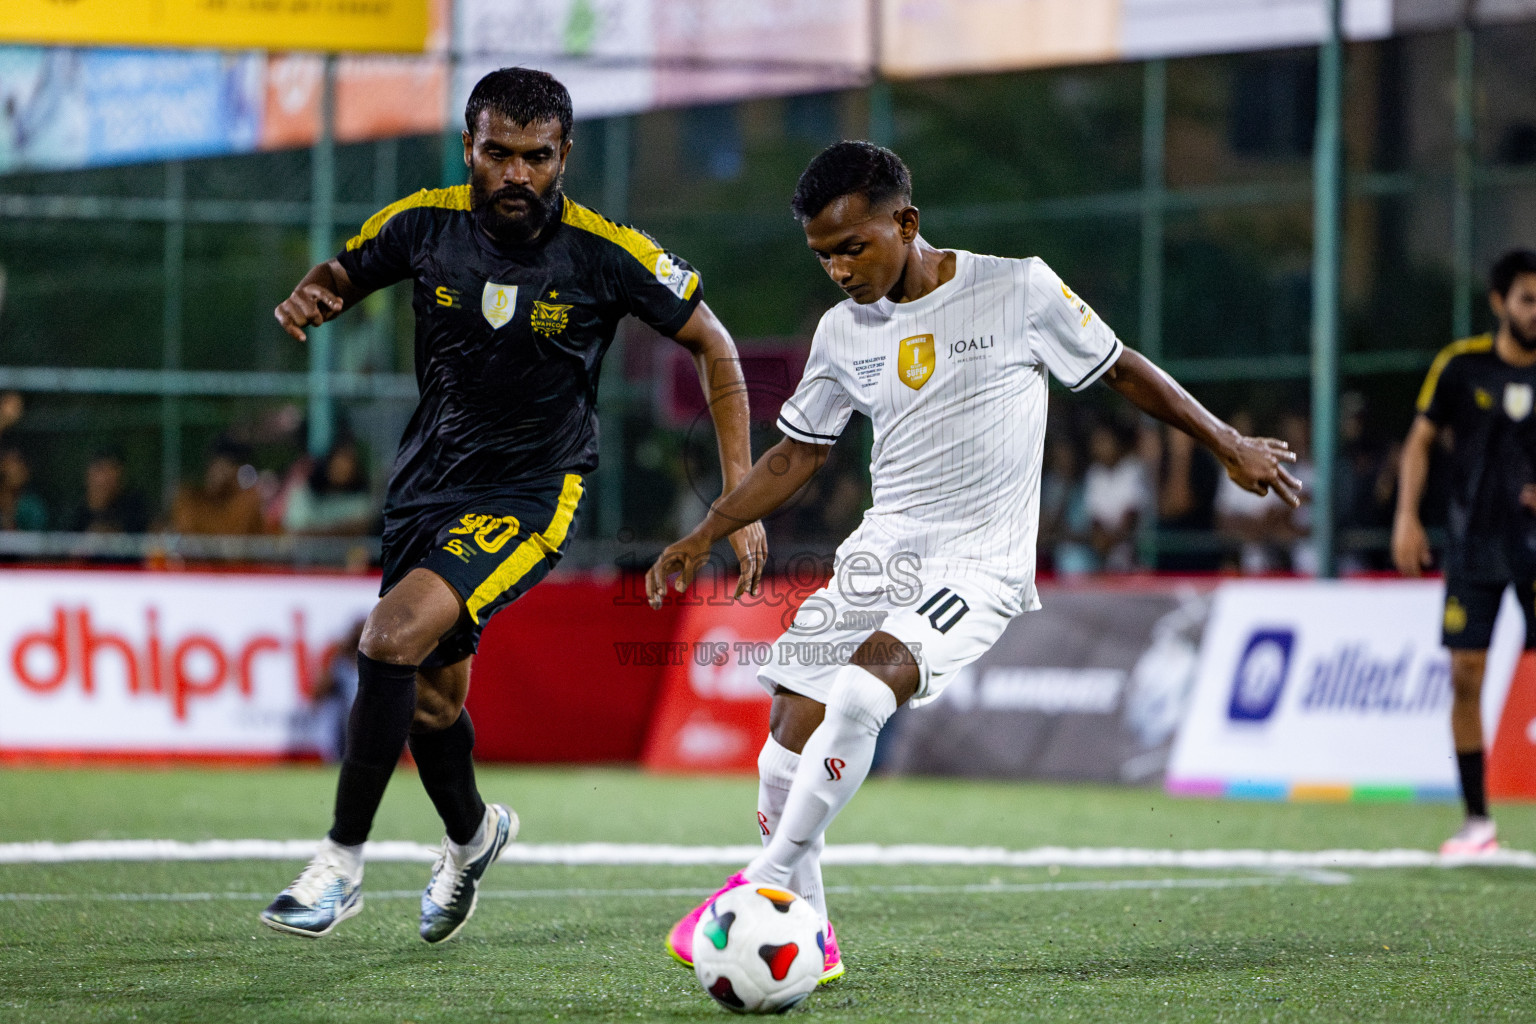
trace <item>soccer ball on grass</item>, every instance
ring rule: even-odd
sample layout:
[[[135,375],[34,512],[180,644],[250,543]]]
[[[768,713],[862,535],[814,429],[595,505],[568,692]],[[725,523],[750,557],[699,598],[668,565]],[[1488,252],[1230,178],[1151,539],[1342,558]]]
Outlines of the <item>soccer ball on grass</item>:
[[[748,884],[728,891],[713,902],[696,926],[693,944],[695,972],[704,990],[725,1008],[737,1013],[763,1014],[784,1012],[804,1000],[817,986],[824,968],[824,933],[820,917],[802,897],[778,888]]]

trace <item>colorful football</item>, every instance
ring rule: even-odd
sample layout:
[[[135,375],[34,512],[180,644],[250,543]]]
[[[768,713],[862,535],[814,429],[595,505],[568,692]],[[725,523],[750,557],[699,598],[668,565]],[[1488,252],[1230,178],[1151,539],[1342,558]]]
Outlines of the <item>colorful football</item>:
[[[693,946],[695,972],[704,990],[724,1008],[737,1013],[766,1014],[783,1012],[803,1001],[817,986],[824,967],[824,934],[820,916],[803,898],[780,888],[747,884],[731,890],[716,899],[696,925]]]

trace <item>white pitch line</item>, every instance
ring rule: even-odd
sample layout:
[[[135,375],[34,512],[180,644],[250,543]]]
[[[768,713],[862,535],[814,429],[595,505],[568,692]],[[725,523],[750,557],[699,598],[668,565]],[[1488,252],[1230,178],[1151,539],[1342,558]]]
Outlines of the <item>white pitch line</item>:
[[[1292,883],[1335,885],[1350,883],[1350,876],[1334,873],[1312,872],[1235,877],[1138,879],[1027,883],[993,883],[950,885],[903,885],[829,886],[827,892],[834,895],[886,894],[911,895],[968,895],[1187,889],[1220,889],[1271,886]],[[271,893],[213,892],[181,893],[0,893],[0,903],[139,902],[209,902],[218,901],[265,902],[271,898]],[[708,890],[689,888],[633,888],[603,889],[575,888],[567,889],[481,890],[479,898],[513,900],[636,897],[695,898]],[[368,900],[419,899],[421,890],[366,892]]]
[[[926,865],[997,867],[1155,868],[1199,870],[1325,870],[1476,866],[1536,868],[1536,853],[1513,850],[1467,857],[1443,857],[1434,852],[1408,849],[1299,851],[1240,849],[1179,850],[1105,847],[1042,847],[1020,850],[991,847],[912,845],[841,844],[825,847],[822,863],[835,866],[893,866]],[[65,843],[43,842],[0,844],[0,864],[130,861],[308,860],[315,852],[317,840],[245,840],[170,841],[166,840],[95,840]],[[761,849],[758,845],[694,846],[651,844],[582,843],[578,844],[512,844],[500,855],[503,863],[559,865],[739,865],[750,861]],[[365,856],[371,862],[431,863],[439,855],[438,847],[403,841],[369,842]]]

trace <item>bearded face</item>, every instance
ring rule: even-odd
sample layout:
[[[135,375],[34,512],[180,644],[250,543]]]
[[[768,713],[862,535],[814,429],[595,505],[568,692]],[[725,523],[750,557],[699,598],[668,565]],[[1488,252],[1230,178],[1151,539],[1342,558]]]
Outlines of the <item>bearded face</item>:
[[[473,211],[482,230],[496,241],[512,244],[525,244],[539,237],[547,226],[560,216],[563,202],[563,175],[555,177],[541,194],[528,186],[508,184],[492,191],[490,184],[476,174],[471,180],[471,201]]]
[[[487,110],[480,113],[474,134],[464,133],[465,157],[470,169],[471,209],[481,230],[495,241],[507,244],[524,244],[539,238],[561,215],[563,204],[563,169],[570,144],[557,120],[547,120],[521,124],[499,112]]]

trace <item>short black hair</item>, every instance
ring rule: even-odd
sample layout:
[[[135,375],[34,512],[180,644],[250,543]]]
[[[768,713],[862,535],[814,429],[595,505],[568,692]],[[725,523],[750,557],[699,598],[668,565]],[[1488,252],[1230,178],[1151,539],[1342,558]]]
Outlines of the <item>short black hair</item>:
[[[1491,290],[1502,298],[1507,296],[1517,277],[1527,274],[1536,274],[1536,252],[1528,249],[1513,249],[1505,253],[1496,260],[1490,272],[1489,284]]]
[[[872,207],[897,197],[908,203],[911,197],[911,174],[905,163],[892,150],[864,141],[843,141],[830,146],[813,159],[799,178],[791,203],[794,214],[802,223],[815,217],[836,199],[846,195],[863,195]]]
[[[573,107],[569,92],[562,83],[547,72],[521,67],[507,67],[488,73],[475,85],[465,108],[466,127],[473,138],[481,113],[486,110],[501,114],[522,127],[541,121],[554,120],[560,124],[562,140],[570,137],[573,121]]]

